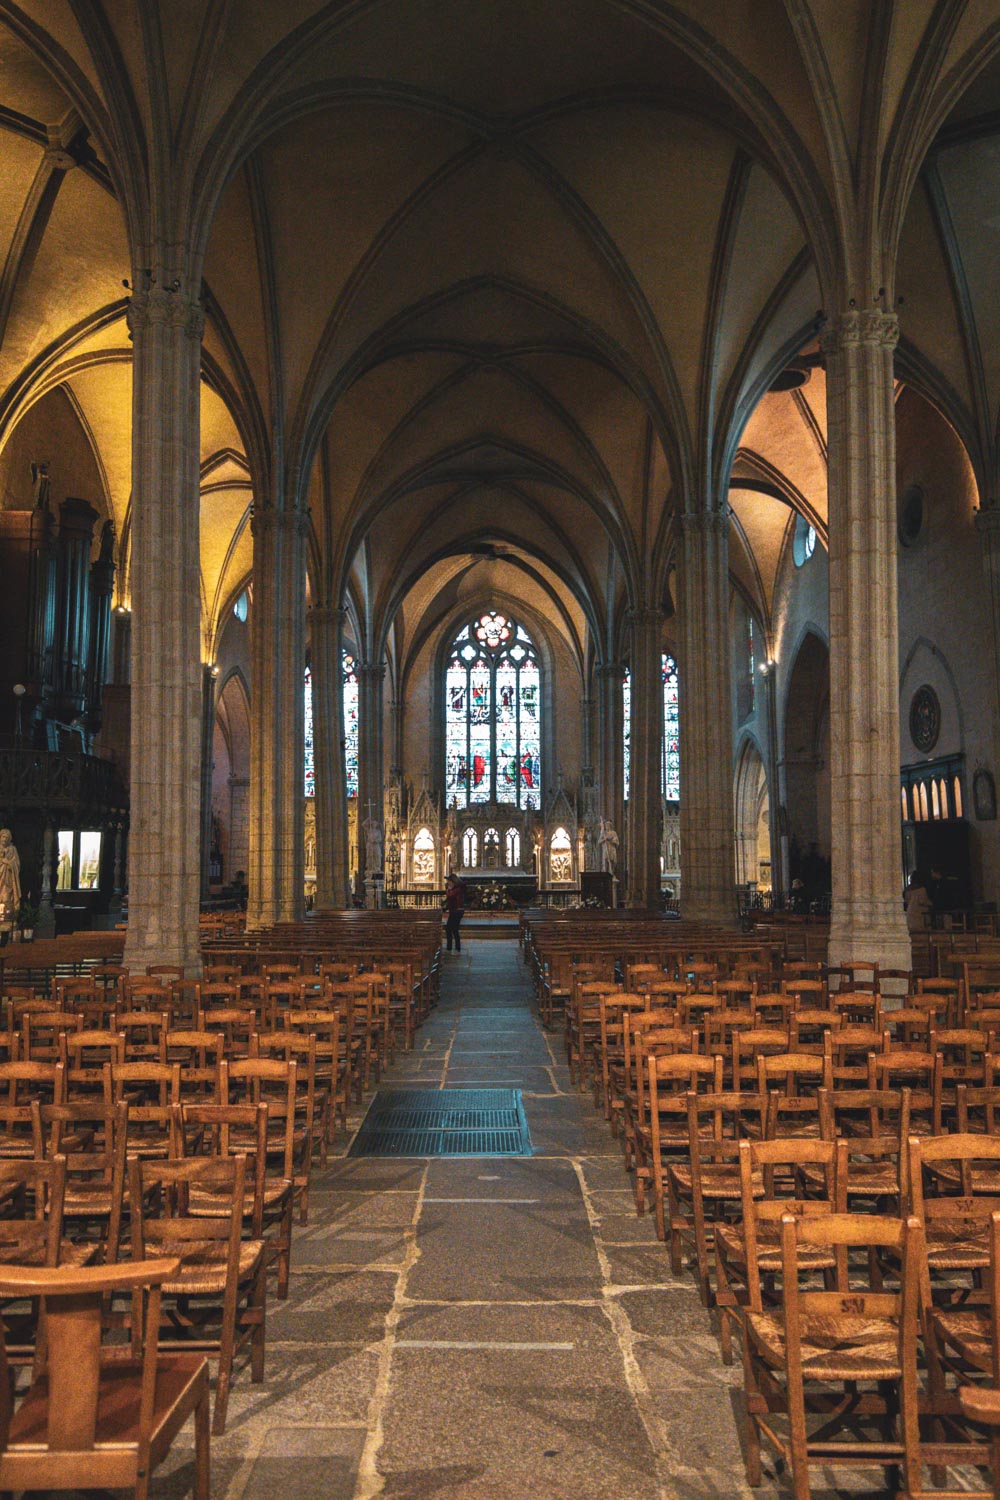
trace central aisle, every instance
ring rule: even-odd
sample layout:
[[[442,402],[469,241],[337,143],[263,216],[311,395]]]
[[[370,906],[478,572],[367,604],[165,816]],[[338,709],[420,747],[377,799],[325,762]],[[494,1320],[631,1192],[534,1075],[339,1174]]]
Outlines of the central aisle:
[[[216,1461],[213,1496],[246,1500],[374,1500],[716,1500],[747,1496],[730,1396],[740,1373],[723,1371],[715,1338],[689,1275],[675,1281],[650,1217],[637,1220],[619,1149],[590,1098],[570,1085],[559,1035],[544,1033],[529,1007],[529,989],[516,940],[468,939],[460,956],[443,955],[442,1001],[384,1080],[390,1087],[522,1088],[534,1153],[532,1158],[437,1160],[340,1159],[314,1178],[310,1225],[295,1234],[291,1298],[268,1303],[267,1384],[254,1388],[241,1370],[232,1394],[229,1431],[213,1448]]]
[[[438,1088],[512,1087],[522,1089],[535,1156],[529,1159],[437,1160],[405,1168],[377,1162],[350,1162],[336,1177],[371,1189],[373,1175],[394,1175],[397,1193],[415,1190],[410,1241],[386,1327],[373,1423],[355,1495],[480,1500],[522,1497],[612,1500],[735,1495],[742,1472],[729,1397],[713,1339],[689,1278],[672,1286],[665,1249],[656,1242],[651,1220],[637,1221],[617,1147],[588,1098],[571,1089],[559,1038],[546,1036],[529,1009],[529,992],[517,942],[473,939],[456,955],[443,955],[442,1003],[418,1036],[416,1052],[392,1070],[392,1084]]]

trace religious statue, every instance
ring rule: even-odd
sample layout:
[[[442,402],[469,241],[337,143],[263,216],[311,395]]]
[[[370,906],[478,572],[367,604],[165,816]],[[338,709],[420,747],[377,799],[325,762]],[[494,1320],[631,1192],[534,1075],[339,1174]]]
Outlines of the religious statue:
[[[21,903],[20,860],[9,829],[5,828],[0,831],[0,919],[8,920],[16,916]]]
[[[598,841],[601,857],[601,867],[606,872],[614,874],[617,868],[619,838],[613,825],[606,817],[601,816],[599,826]]]
[[[365,867],[367,875],[371,875],[383,869],[383,832],[381,823],[370,814],[362,824],[365,837]]]

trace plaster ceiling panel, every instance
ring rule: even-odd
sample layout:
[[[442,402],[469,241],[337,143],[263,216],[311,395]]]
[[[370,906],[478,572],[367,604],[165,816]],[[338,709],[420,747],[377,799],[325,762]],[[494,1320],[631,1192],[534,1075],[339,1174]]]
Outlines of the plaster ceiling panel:
[[[803,275],[797,279],[770,318],[765,332],[742,372],[739,400],[744,400],[750,390],[756,389],[766,374],[771,380],[771,362],[777,352],[790,347],[799,354],[816,347],[814,334],[821,298],[814,266],[810,264]],[[825,377],[822,371],[813,369],[807,383],[801,390],[802,399],[809,404],[815,421],[826,438]]]
[[[310,62],[312,72],[362,79],[392,79],[409,88],[444,94],[462,108],[495,118],[519,116],[548,104],[552,99],[618,87],[720,91],[657,30],[605,0],[497,0],[433,0],[432,4],[395,0],[344,26],[324,49],[316,49]]]
[[[720,209],[733,157],[733,141],[698,121],[652,109],[625,107],[611,111],[593,110],[548,124],[533,137],[536,148],[555,164],[596,217],[633,276],[666,346],[686,405],[689,420],[694,427],[698,377],[704,342],[704,323]]]
[[[805,245],[801,227],[790,206],[774,179],[761,166],[753,166],[737,225],[729,274],[725,286],[718,345],[719,389],[723,388],[744,351],[756,322],[775,288]],[[772,353],[784,340],[784,329],[769,328],[764,338],[766,353]],[[812,310],[821,305],[814,300]]]
[[[755,573],[759,581],[759,589],[755,590],[755,597],[759,595],[767,615],[771,614],[775,583],[780,562],[783,543],[789,517],[789,507],[770,496],[733,487],[729,494],[730,505],[738,520],[751,550]]]
[[[281,340],[289,409],[293,411],[324,325],[345,294],[348,285],[393,217],[454,152],[465,144],[468,136],[453,124],[399,109],[368,106],[323,112],[282,131],[261,149],[274,259]],[[422,261],[437,259],[444,236],[433,232],[417,251]],[[411,277],[408,258],[398,272],[404,286]],[[374,276],[379,285],[385,276],[384,263],[374,262]],[[369,301],[372,286],[362,278],[363,300]]]
[[[208,602],[213,621],[219,605],[218,592],[226,567],[229,551],[247,512],[249,498],[245,489],[240,487],[232,489],[213,489],[200,497],[200,554],[204,596]]]
[[[635,524],[639,525],[645,496],[644,477],[635,471],[637,448],[645,449],[647,412],[638,399],[613,371],[594,361],[549,355],[521,356],[517,363],[559,401],[597,452]]]
[[[603,492],[607,487],[597,458],[531,389],[517,383],[496,367],[471,371],[458,385],[448,387],[410,423],[397,432],[368,480],[373,498],[379,490],[390,486],[403,474],[432,462],[439,453],[459,452],[475,442],[477,450],[476,462],[491,460],[487,450],[498,449],[501,467],[510,464],[509,450],[523,450],[567,471],[586,487]],[[470,460],[460,455],[455,461],[460,469]]]
[[[89,427],[99,453],[109,489],[117,531],[121,537],[130,498],[132,465],[132,371],[130,363],[118,362],[81,370],[67,382]]]
[[[95,360],[99,362],[112,362],[122,360],[131,368],[132,347],[128,332],[124,308],[119,316],[74,342],[65,357],[65,362],[71,365]]]
[[[324,434],[325,466],[329,481],[326,504],[334,524],[346,513],[365,472],[396,428],[438,382],[449,377],[460,365],[455,356],[447,353],[400,357],[380,365],[346,391],[335,407]]]
[[[762,398],[748,424],[740,448],[759,456],[765,467],[778,472],[805,501],[825,526],[827,514],[827,471],[817,439],[790,393],[769,393]]]
[[[943,151],[937,156],[937,164],[947,196],[957,236],[960,256],[972,303],[979,353],[985,368],[991,412],[995,414],[1000,403],[1000,297],[998,293],[998,267],[1000,263],[1000,131],[959,148]]]
[[[261,272],[256,255],[254,226],[246,172],[240,170],[230,181],[220,201],[206,255],[205,279],[222,312],[249,369],[263,410],[270,410],[270,400]]]
[[[767,92],[773,96],[825,177],[826,150],[820,119],[794,30],[788,18],[788,7],[780,0],[677,0],[671,9],[688,14],[694,45],[700,49],[708,40],[717,59],[724,48],[729,76],[741,94],[756,94],[765,80]]]
[[[0,151],[4,168],[0,174],[0,266],[5,261],[26,199],[42,159],[42,149],[36,142],[6,129],[0,135]],[[0,74],[0,87],[3,80]]]
[[[4,106],[43,124],[55,124],[63,118],[72,106],[65,92],[30,49],[0,23],[0,101]],[[69,5],[35,7],[51,13],[38,18],[41,25],[51,31],[58,12],[69,14]]]
[[[239,587],[243,586],[252,575],[253,557],[253,540],[248,518],[243,525],[230,550],[224,571],[219,576],[216,593],[217,608],[220,613],[226,609]]]
[[[229,448],[239,452],[243,452],[243,444],[236,424],[227,406],[218,394],[201,382],[201,431],[200,462],[202,463],[223,448]]]
[[[478,348],[496,349],[579,346],[582,336],[578,323],[559,308],[522,294],[518,288],[492,284],[473,283],[456,289],[455,294],[445,300],[436,300],[425,309],[417,312],[407,321],[400,336],[417,343],[421,341],[452,340]]]
[[[570,304],[581,318],[593,320],[603,333],[625,348],[639,366],[652,362],[647,330],[639,321],[622,287],[582,227],[571,220],[554,196],[518,162],[491,151],[464,166],[413,211],[403,228],[388,245],[339,331],[334,356],[343,360],[377,328],[426,296],[441,294],[471,278],[486,277],[523,284],[536,298]]]
[[[130,272],[124,229],[118,207],[103,189],[77,169],[65,175],[30,273],[19,278],[13,299],[0,360],[1,384],[5,387],[37,354],[98,308],[121,299],[122,281]]]
[[[970,401],[968,375],[951,285],[950,271],[943,252],[925,182],[921,178],[912,194],[901,238],[896,285],[905,302],[900,311],[900,337],[913,343],[963,401]]]

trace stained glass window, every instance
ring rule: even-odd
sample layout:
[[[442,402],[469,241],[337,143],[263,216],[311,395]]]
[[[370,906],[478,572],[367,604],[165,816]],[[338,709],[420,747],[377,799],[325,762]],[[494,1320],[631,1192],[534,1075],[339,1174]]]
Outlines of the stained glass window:
[[[661,763],[661,793],[667,800],[675,802],[680,800],[679,701],[678,674],[675,659],[664,652],[661,657],[663,701],[663,733]],[[624,795],[627,801],[629,796],[630,774],[631,706],[631,672],[626,668],[623,684],[623,743]]]
[[[455,638],[446,672],[445,708],[446,802],[456,798],[459,806],[495,802],[512,804],[526,809],[540,806],[540,674],[534,647],[528,634],[512,620],[492,610],[463,628]]]
[[[310,669],[306,667],[304,677],[304,724],[305,794],[307,798],[315,796],[314,741],[313,727],[312,682]]]
[[[354,659],[345,649],[343,653],[343,708],[345,737],[344,744],[346,793],[349,798],[358,796],[359,720],[358,712],[359,698],[358,676]]]
[[[626,668],[622,687],[623,701],[623,753],[624,797],[627,802],[629,798],[630,786],[630,753],[631,731],[631,679],[630,670]]]
[[[662,795],[669,801],[679,801],[680,794],[679,705],[678,676],[675,660],[668,654],[663,652],[661,661],[663,689],[663,746]]]
[[[345,740],[345,776],[347,797],[358,796],[358,703],[359,699],[358,678],[354,659],[344,650],[343,657],[343,684]],[[311,671],[307,666],[304,676],[304,701],[305,797],[315,797],[314,733]]]

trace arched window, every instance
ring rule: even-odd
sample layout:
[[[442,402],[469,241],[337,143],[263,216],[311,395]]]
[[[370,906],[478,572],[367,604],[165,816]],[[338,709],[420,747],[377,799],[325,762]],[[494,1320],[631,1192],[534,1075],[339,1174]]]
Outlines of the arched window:
[[[901,795],[902,815],[903,821],[910,821],[909,808],[909,799],[907,786],[901,787]]]
[[[463,867],[468,868],[475,868],[478,863],[478,836],[475,828],[468,828],[463,837]]]
[[[680,794],[679,705],[678,673],[674,658],[663,652],[661,662],[663,693],[663,739],[662,794],[667,801],[678,802]]]
[[[425,826],[420,828],[414,838],[413,849],[413,878],[415,884],[432,884],[434,879],[434,839],[429,829]]]
[[[932,779],[931,784],[931,802],[933,818],[936,820],[941,818],[941,808],[939,795],[938,782]]]
[[[310,798],[315,796],[314,742],[311,673],[307,666],[304,676],[304,761],[305,797]]]
[[[630,793],[630,759],[631,737],[631,677],[630,670],[626,667],[622,690],[623,712],[623,767],[624,799],[628,801]]]
[[[960,778],[956,775],[953,779],[953,789],[954,809],[955,817],[960,819],[963,815],[962,792]]]
[[[346,791],[349,798],[358,796],[359,721],[358,717],[359,691],[358,676],[354,659],[345,649],[343,653],[343,709],[345,736],[344,747]]]
[[[346,793],[349,798],[358,796],[358,711],[359,693],[357,672],[353,657],[345,650],[343,654],[343,701],[345,736],[344,740]],[[311,669],[306,667],[304,677],[304,745],[305,797],[315,797],[314,734]]]
[[[505,835],[505,851],[506,867],[511,868],[516,868],[520,866],[521,854],[521,843],[520,834],[516,828],[509,828]]]
[[[509,803],[527,809],[540,807],[540,673],[531,637],[516,623],[493,610],[463,628],[454,640],[446,674],[445,701],[446,802],[456,799],[459,806],[490,802]]]
[[[553,832],[550,843],[550,880],[554,883],[570,883],[572,879],[571,841],[565,828],[560,826]]]
[[[661,760],[661,793],[668,801],[679,802],[680,792],[679,762],[679,691],[677,666],[673,657],[667,653],[661,653],[661,668],[663,699],[663,734]],[[628,801],[630,784],[631,696],[631,673],[627,668],[623,681],[623,746],[624,796]]]

